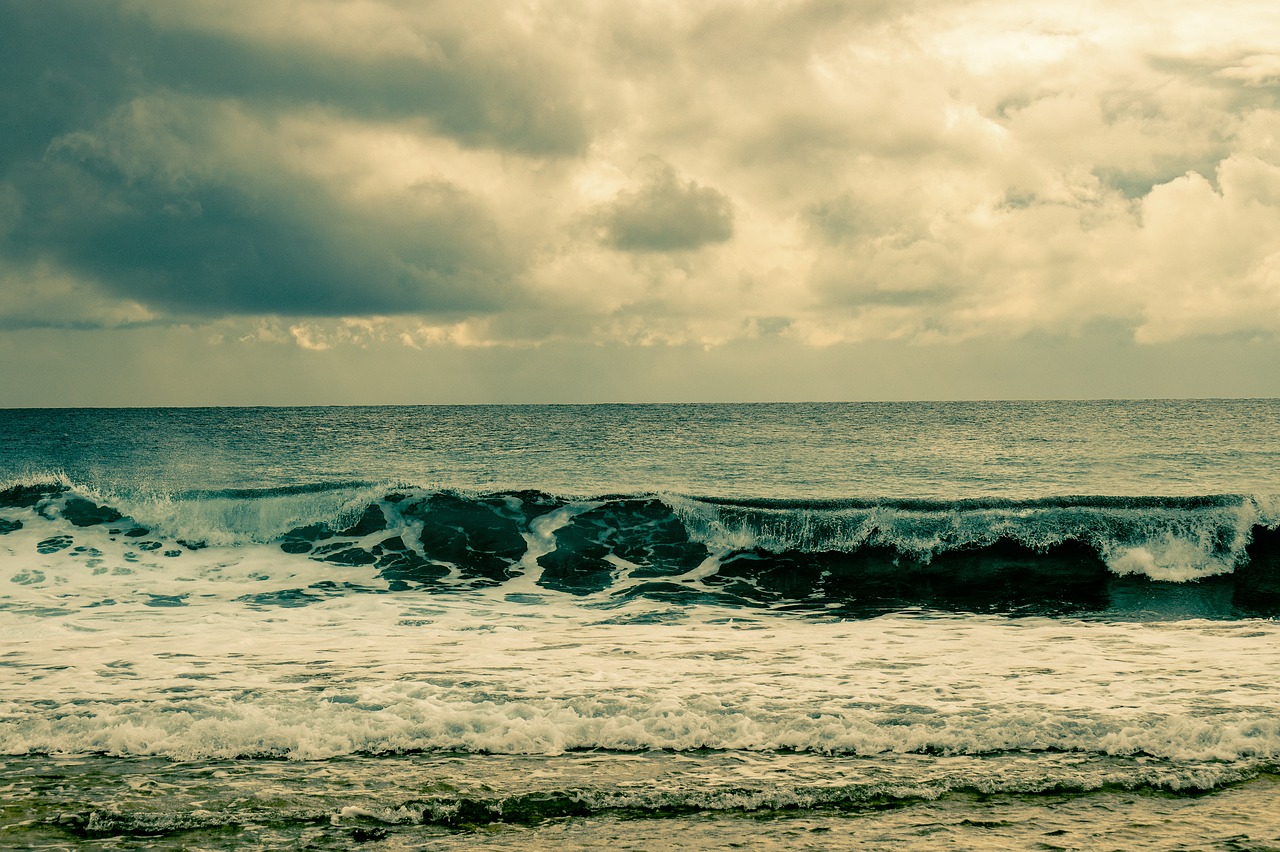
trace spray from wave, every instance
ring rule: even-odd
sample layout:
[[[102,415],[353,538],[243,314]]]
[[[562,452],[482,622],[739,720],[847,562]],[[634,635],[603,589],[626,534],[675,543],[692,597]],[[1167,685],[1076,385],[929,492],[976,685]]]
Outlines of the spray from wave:
[[[1114,607],[1117,584],[1130,577],[1152,589],[1171,583],[1218,589],[1207,581],[1222,577],[1231,586],[1233,614],[1266,614],[1280,605],[1280,538],[1275,499],[1267,496],[1128,497],[1072,496],[1025,500],[736,500],[633,493],[570,498],[534,490],[470,493],[353,482],[307,483],[284,487],[154,494],[105,494],[56,477],[10,482],[0,492],[0,533],[31,525],[50,527],[38,546],[51,551],[89,536],[145,540],[138,545],[174,556],[186,549],[272,544],[285,554],[341,567],[372,570],[392,590],[503,587],[509,592],[556,592],[591,600],[647,599],[753,607],[783,605],[853,614],[914,606],[983,611],[1056,608],[1062,612]],[[318,592],[299,589],[293,598],[304,603]]]

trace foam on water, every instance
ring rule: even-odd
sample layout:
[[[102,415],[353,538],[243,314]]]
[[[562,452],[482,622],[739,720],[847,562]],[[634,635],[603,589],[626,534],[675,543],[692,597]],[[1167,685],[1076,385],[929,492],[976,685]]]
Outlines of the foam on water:
[[[1178,583],[1228,573],[1249,562],[1258,531],[1275,530],[1280,523],[1275,495],[1176,497],[1061,497],[1032,500],[895,501],[872,499],[777,501],[694,498],[677,495],[620,495],[596,498],[562,497],[535,491],[483,493],[404,488],[358,483],[319,483],[295,487],[164,494],[107,495],[57,478],[8,483],[0,492],[0,520],[9,528],[67,520],[77,528],[120,522],[166,541],[229,547],[245,543],[294,542],[291,552],[325,552],[309,543],[332,538],[331,547],[345,540],[351,555],[385,544],[452,571],[464,549],[474,557],[487,547],[490,577],[531,576],[552,564],[566,570],[594,561],[599,571],[642,567],[651,577],[688,574],[714,552],[721,563],[740,554],[758,559],[762,553],[866,556],[884,550],[894,563],[924,568],[937,559],[1013,545],[1034,556],[1080,545],[1115,573]],[[438,543],[452,556],[433,553]],[[540,517],[551,512],[554,524]]]
[[[855,551],[864,547],[883,547],[924,562],[951,551],[980,548],[1008,540],[1041,552],[1072,541],[1091,546],[1117,574],[1141,573],[1159,580],[1182,581],[1228,572],[1245,560],[1254,527],[1275,527],[1280,521],[1273,496],[1214,495],[1196,498],[1069,497],[1021,500],[905,501],[901,500],[789,501],[739,501],[669,498],[673,509],[697,539],[722,548],[738,550],[760,548],[775,552]]]
[[[93,608],[56,620],[13,611],[0,614],[8,648],[2,664],[11,686],[0,700],[0,752],[9,753],[160,755],[181,760],[261,756],[318,759],[352,754],[427,751],[558,754],[575,749],[809,751],[827,754],[933,753],[979,755],[1017,750],[1153,756],[1178,761],[1280,760],[1277,628],[1272,622],[1113,624],[1028,618],[888,616],[870,621],[798,621],[785,615],[703,607],[664,619],[628,619],[628,607],[604,613],[567,602],[482,590],[454,596],[346,595],[303,607],[254,610],[226,597],[194,601],[183,618],[147,605]],[[264,550],[246,559],[245,570],[270,554]]]

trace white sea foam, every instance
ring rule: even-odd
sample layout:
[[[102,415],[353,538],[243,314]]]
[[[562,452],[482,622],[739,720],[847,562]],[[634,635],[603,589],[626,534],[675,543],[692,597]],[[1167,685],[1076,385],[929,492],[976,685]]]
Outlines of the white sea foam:
[[[254,496],[251,500],[240,497],[204,496],[194,499],[162,494],[146,497],[128,496],[108,501],[129,517],[169,538],[193,540],[218,545],[272,542],[295,527],[318,523],[341,526],[354,520],[366,506],[386,493],[386,489],[378,486],[359,486],[307,493]]]
[[[1043,501],[990,507],[942,504],[924,509],[892,505],[745,507],[706,502],[675,496],[663,496],[694,538],[714,549],[817,552],[852,551],[869,546],[890,548],[896,553],[926,563],[948,551],[986,547],[1007,540],[1041,552],[1074,541],[1093,547],[1116,574],[1143,574],[1155,580],[1182,582],[1228,572],[1244,561],[1255,526],[1275,527],[1280,521],[1280,501],[1271,496],[1245,497],[1204,506],[1165,506],[1153,501],[1141,501],[1129,508],[1118,498],[1098,498],[1098,504]]]
[[[1142,546],[1127,547],[1108,543],[1103,545],[1103,557],[1110,569],[1118,575],[1134,574],[1143,575],[1155,580],[1177,582],[1192,581],[1219,574],[1231,573],[1240,558],[1235,552],[1226,557],[1216,556],[1201,543],[1167,534]]]
[[[1280,758],[1280,723],[1262,712],[1219,718],[1101,713],[1071,719],[1051,710],[1021,707],[975,715],[955,714],[944,721],[887,719],[882,714],[850,712],[812,718],[808,713],[771,712],[761,720],[683,702],[649,706],[629,695],[627,711],[601,716],[599,707],[524,701],[501,703],[401,698],[390,706],[334,704],[304,700],[274,701],[241,698],[143,706],[127,703],[77,705],[76,715],[63,708],[55,717],[6,722],[0,728],[0,751],[6,754],[44,753],[57,754],[102,753],[119,756],[160,755],[179,760],[271,756],[308,760],[355,754],[427,750],[556,755],[572,749],[602,748],[626,751],[724,749],[762,751],[786,749],[831,754],[929,753],[960,754],[1055,750],[1114,755],[1143,754],[1184,761]]]
[[[924,565],[945,553],[1011,542],[1039,552],[1078,542],[1098,553],[1116,574],[1142,574],[1157,580],[1186,581],[1229,572],[1244,562],[1254,529],[1280,525],[1279,501],[1274,496],[1183,498],[1051,498],[1035,501],[964,501],[916,506],[909,503],[822,503],[776,506],[705,501],[667,494],[661,498],[693,539],[720,553],[751,550],[811,552],[850,551],[877,546]],[[390,533],[413,533],[422,527],[418,516],[401,516],[402,505],[380,502],[392,485],[320,485],[292,490],[175,495],[166,493],[112,492],[71,484],[57,477],[43,476],[11,481],[10,485],[42,484],[68,489],[43,500],[42,514],[56,516],[68,502],[80,498],[112,508],[162,538],[227,546],[274,541],[297,527],[321,523],[337,530],[355,521],[368,506],[382,506]],[[528,579],[537,573],[537,557],[556,549],[555,530],[541,517],[523,532],[528,550],[521,564]],[[553,515],[560,526],[600,502],[562,500]],[[474,494],[458,492],[458,498],[472,504],[481,523],[490,512]],[[416,506],[435,492],[411,489],[408,505]],[[514,515],[519,514],[517,497],[509,497]],[[637,531],[647,521],[633,518]]]
[[[262,612],[211,602],[189,608],[183,618],[142,606],[95,609],[57,620],[0,612],[7,647],[0,704],[0,752],[101,753],[194,759],[255,755],[316,759],[363,752],[443,750],[554,754],[578,748],[795,750],[856,754],[921,752],[963,754],[1045,749],[1190,760],[1280,759],[1280,689],[1272,675],[1280,663],[1280,630],[1270,622],[1107,624],[1030,619],[889,617],[862,622],[807,622],[783,616],[708,609],[680,624],[620,624],[581,607],[506,603],[496,595],[468,594],[450,598],[366,595]]]

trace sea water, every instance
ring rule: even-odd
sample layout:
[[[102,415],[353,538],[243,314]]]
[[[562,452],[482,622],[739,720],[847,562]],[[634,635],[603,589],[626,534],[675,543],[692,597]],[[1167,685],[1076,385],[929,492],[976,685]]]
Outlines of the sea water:
[[[1280,846],[1280,400],[1209,401],[92,410],[0,410],[0,846],[40,848],[328,849],[521,848],[1246,849]]]

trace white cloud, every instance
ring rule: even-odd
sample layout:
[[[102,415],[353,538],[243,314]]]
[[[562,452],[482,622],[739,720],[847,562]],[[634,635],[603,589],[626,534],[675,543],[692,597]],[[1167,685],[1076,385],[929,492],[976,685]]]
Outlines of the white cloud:
[[[1280,195],[1280,168],[1250,156],[1234,155],[1221,163],[1217,174],[1220,191],[1201,175],[1192,173],[1156,188],[1142,201],[1143,224],[1139,254],[1143,261],[1133,269],[1134,284],[1144,292],[1142,322],[1135,331],[1139,341],[1166,341],[1195,335],[1241,332],[1280,332],[1280,207],[1266,203]]]
[[[380,0],[197,0],[187,3],[129,0],[122,6],[167,36],[198,34],[264,68],[262,79],[171,79],[148,65],[123,99],[61,128],[35,169],[90,162],[103,195],[77,201],[107,210],[140,185],[160,188],[131,204],[160,204],[170,217],[213,218],[214,208],[186,186],[238,193],[234,214],[299,250],[275,254],[250,293],[220,275],[228,294],[174,300],[133,267],[115,271],[118,297],[73,298],[74,281],[96,280],[75,258],[53,212],[38,222],[40,185],[25,185],[0,196],[0,238],[9,238],[10,268],[43,269],[44,308],[28,292],[11,316],[52,314],[65,302],[102,324],[229,313],[279,315],[295,345],[314,350],[345,346],[472,347],[570,342],[717,346],[770,333],[807,346],[882,340],[932,342],[1085,334],[1096,324],[1125,328],[1139,342],[1280,331],[1280,112],[1275,101],[1280,14],[1268,4],[1023,3],[1010,0],[912,4],[597,2],[426,4]],[[312,55],[353,68],[352,89],[300,82],[290,63]],[[220,254],[180,232],[184,263],[214,267]],[[362,107],[381,75],[400,89],[377,109]],[[180,282],[183,268],[164,267],[164,282]],[[419,83],[436,94],[414,101]],[[664,164],[646,177],[639,162]]]

